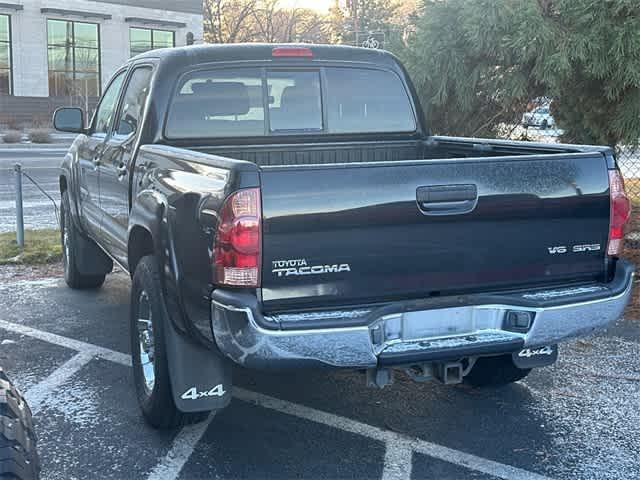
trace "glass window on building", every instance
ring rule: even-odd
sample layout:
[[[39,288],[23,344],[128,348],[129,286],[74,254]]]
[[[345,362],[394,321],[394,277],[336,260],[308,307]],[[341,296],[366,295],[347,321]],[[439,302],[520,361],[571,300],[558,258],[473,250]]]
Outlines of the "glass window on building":
[[[11,42],[10,17],[7,15],[0,14],[0,95],[10,95],[12,91],[11,55]]]
[[[47,23],[48,43],[49,85],[49,96],[65,96],[96,97],[100,95],[100,46],[98,24],[90,23],[49,19]]]
[[[175,46],[175,35],[173,31],[162,30],[146,28],[132,27],[130,30],[130,45],[131,57],[150,50],[161,48],[170,48]]]

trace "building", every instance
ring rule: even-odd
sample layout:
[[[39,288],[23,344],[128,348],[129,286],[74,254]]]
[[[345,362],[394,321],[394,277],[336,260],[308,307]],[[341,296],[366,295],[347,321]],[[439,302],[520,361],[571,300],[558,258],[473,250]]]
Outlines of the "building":
[[[202,0],[8,0],[0,0],[0,125],[37,123],[46,124],[55,108],[62,105],[78,105],[88,108],[93,106],[112,73],[131,56],[155,48],[179,46],[201,41],[203,37]]]

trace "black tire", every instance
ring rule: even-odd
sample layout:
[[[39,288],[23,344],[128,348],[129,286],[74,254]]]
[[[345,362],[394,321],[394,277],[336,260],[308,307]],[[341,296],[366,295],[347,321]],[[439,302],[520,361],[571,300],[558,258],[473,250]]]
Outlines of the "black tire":
[[[80,256],[79,254],[80,242],[92,242],[92,240],[83,238],[72,220],[68,194],[65,190],[62,195],[61,211],[60,213],[62,254],[63,258],[64,274],[65,281],[70,288],[77,289],[89,289],[101,287],[105,280],[105,274],[95,275],[88,275],[81,273],[78,263]],[[100,247],[95,246],[96,249]]]
[[[531,369],[521,369],[515,366],[510,355],[505,356],[483,357],[478,359],[468,375],[464,379],[465,383],[477,387],[497,387],[506,385],[515,382],[524,378],[530,373]]]
[[[204,420],[210,412],[185,413],[178,410],[173,399],[165,341],[165,326],[170,320],[163,305],[160,273],[156,260],[153,256],[145,256],[139,262],[134,273],[131,291],[130,314],[130,329],[132,360],[135,386],[139,404],[146,421],[155,428],[171,428]],[[153,372],[153,381],[151,385],[147,382],[144,371],[141,352],[144,347],[149,362],[145,362],[147,369]],[[146,338],[139,327],[143,320],[150,322],[151,329]],[[146,348],[142,345],[143,337],[152,341],[146,344]]]
[[[11,383],[2,369],[0,367],[0,479],[29,480],[39,479],[40,463],[36,447],[37,439],[33,425],[31,412],[25,400]]]

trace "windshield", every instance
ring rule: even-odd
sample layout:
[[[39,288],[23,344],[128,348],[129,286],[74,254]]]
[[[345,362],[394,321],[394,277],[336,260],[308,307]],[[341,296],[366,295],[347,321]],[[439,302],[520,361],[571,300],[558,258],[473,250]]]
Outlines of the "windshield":
[[[166,128],[166,136],[173,139],[275,135],[319,132],[332,133],[411,132],[417,128],[410,100],[399,77],[392,72],[366,69],[328,67],[323,69],[290,70],[276,69],[244,68],[192,72],[181,79],[169,110]]]

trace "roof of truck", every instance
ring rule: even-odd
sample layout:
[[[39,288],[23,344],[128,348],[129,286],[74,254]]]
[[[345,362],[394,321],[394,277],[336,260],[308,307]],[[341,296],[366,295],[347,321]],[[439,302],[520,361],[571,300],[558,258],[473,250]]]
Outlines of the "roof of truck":
[[[384,65],[397,65],[397,61],[393,55],[383,50],[354,47],[339,45],[309,44],[294,44],[290,43],[276,44],[252,43],[241,43],[239,44],[208,44],[152,50],[138,55],[131,60],[137,60],[143,58],[158,58],[162,61],[166,61],[170,63],[179,63],[185,65],[206,63],[222,61],[248,61],[277,60],[272,53],[275,48],[305,48],[311,50],[313,58],[297,58],[301,62],[305,62],[317,60],[326,61],[334,61],[363,62]]]

